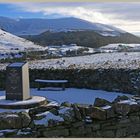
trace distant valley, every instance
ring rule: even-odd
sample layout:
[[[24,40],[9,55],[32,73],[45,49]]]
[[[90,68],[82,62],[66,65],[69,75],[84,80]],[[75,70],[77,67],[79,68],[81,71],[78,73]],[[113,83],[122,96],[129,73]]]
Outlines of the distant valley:
[[[140,43],[140,38],[132,34],[112,26],[99,23],[92,23],[85,20],[80,19],[76,18],[71,18],[51,19],[13,19],[4,17],[0,17],[0,28],[15,35],[25,38],[28,40],[32,41],[37,44],[42,46],[55,45],[65,45],[76,44],[79,46],[89,47],[92,48],[96,48],[110,44],[115,43],[136,43],[136,44]]]
[[[116,52],[140,52],[140,38],[132,34],[112,26],[98,23],[93,23],[83,20],[75,18],[50,19],[12,19],[4,17],[0,17],[0,58],[1,62],[8,62],[12,60],[15,61],[22,61],[27,59],[30,60],[36,60],[52,58],[80,56],[91,54],[101,53]],[[102,46],[107,46],[105,48]]]

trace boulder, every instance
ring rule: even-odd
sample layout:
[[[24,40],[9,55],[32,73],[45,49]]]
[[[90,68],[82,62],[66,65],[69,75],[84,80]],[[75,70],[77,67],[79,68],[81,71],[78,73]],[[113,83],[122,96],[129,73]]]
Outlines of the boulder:
[[[86,118],[87,115],[88,117],[88,113],[87,113],[89,110],[89,105],[87,104],[78,104],[78,108],[81,114],[82,118]]]
[[[68,137],[69,135],[69,130],[67,129],[52,129],[54,130],[45,131],[43,132],[43,136],[46,137],[51,138],[64,137]]]
[[[78,105],[76,104],[72,104],[72,107],[75,115],[75,119],[80,120],[82,120],[82,116],[79,109],[78,110]]]
[[[30,109],[29,112],[30,117],[31,116],[35,116],[37,114],[41,113],[52,110],[53,108],[58,109],[58,107],[57,106],[53,106],[49,105],[51,106],[45,105],[42,106]]]
[[[119,103],[115,103],[113,107],[114,107],[115,113],[116,113],[122,116],[127,116],[127,115],[130,111],[130,105],[128,103],[124,103],[118,102]]]
[[[22,120],[20,116],[16,113],[1,113],[0,116],[0,130],[7,129],[17,129],[22,128]]]
[[[140,104],[131,104],[130,107],[130,112],[136,112],[140,111]]]
[[[110,104],[112,103],[104,99],[98,98],[96,98],[94,104],[94,106],[101,107],[108,105],[112,105]]]
[[[68,122],[72,122],[75,121],[75,114],[73,110],[73,108],[67,107],[61,107],[59,111],[59,116],[63,118],[64,120],[64,121]]]
[[[38,133],[30,128],[26,128],[18,130],[17,134],[15,135],[17,136],[13,136],[16,138],[20,138],[18,137],[23,138],[36,138]]]
[[[113,107],[111,106],[107,106],[109,105],[102,107],[102,110],[103,108],[106,112],[106,115],[107,119],[115,117],[115,112]]]
[[[16,129],[7,129],[5,130],[1,130],[1,133],[2,137],[9,138],[13,137],[17,134],[18,130]]]
[[[31,121],[31,118],[27,112],[19,112],[18,114],[22,121],[22,125],[23,129],[24,127],[28,127]]]
[[[122,96],[116,96],[118,97],[114,99],[113,103],[115,103],[125,100],[129,100],[129,97],[128,97],[124,95]]]
[[[37,119],[36,121],[34,118],[34,126],[38,128],[43,127],[48,127],[57,125],[63,122],[64,120],[61,116],[57,116],[52,113],[48,111],[45,112],[40,114],[37,114],[37,116],[43,116],[42,115],[44,116],[42,118],[40,117],[41,119]]]
[[[105,110],[100,107],[93,107],[92,109],[92,113],[90,115],[91,118],[101,120],[106,120],[107,119],[106,112]]]
[[[92,111],[93,106],[91,105],[90,104],[88,108],[86,108],[85,112],[86,110],[85,114],[86,112],[86,116],[91,116],[89,115],[93,112]]]
[[[54,108],[53,107],[50,111],[52,114],[56,115],[60,114],[59,113],[58,109]]]
[[[4,138],[5,137],[3,132],[0,132],[0,138]]]
[[[71,107],[71,103],[67,102],[63,102],[62,104],[61,102],[61,106],[67,107]]]

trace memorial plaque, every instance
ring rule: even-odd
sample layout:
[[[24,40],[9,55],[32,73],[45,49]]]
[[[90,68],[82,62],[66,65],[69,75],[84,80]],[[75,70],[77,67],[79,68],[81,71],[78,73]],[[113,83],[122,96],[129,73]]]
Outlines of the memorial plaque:
[[[20,63],[22,62],[18,63],[13,63],[7,66],[6,71],[7,75],[6,76],[6,100],[26,100],[30,98],[29,87],[29,78],[28,63],[22,63],[24,62]]]

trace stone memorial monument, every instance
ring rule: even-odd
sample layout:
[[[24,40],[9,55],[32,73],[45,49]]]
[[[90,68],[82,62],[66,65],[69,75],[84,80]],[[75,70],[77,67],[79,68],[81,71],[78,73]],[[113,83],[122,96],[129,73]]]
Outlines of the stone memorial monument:
[[[28,63],[26,62],[16,62],[18,63],[13,63],[7,66],[6,71],[7,75],[6,76],[6,100],[25,100],[30,99],[29,84],[29,78]]]

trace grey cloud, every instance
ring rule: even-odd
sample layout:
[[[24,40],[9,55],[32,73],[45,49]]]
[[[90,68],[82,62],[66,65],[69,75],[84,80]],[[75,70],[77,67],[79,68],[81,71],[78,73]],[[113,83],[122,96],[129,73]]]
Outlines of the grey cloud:
[[[23,2],[25,3],[12,4],[13,8],[15,8],[15,5],[18,10],[22,10],[30,12],[41,12],[49,17],[55,17],[70,16],[71,13],[74,12],[73,16],[85,19],[90,18],[88,19],[95,18],[99,19],[98,18],[99,15],[96,16],[96,13],[102,14],[101,15],[99,22],[102,21],[102,17],[104,21],[104,23],[108,22],[105,20],[109,20],[110,24],[120,27],[130,30],[140,30],[140,2],[103,2],[90,2],[92,3],[86,2],[76,2],[72,3],[68,2],[58,3],[47,3],[49,2],[43,3],[31,3]],[[78,10],[74,10],[78,8],[78,7],[82,8],[84,9],[82,9],[84,13],[81,13],[79,16]],[[50,10],[45,10],[48,9]],[[77,11],[77,15],[76,13]]]

